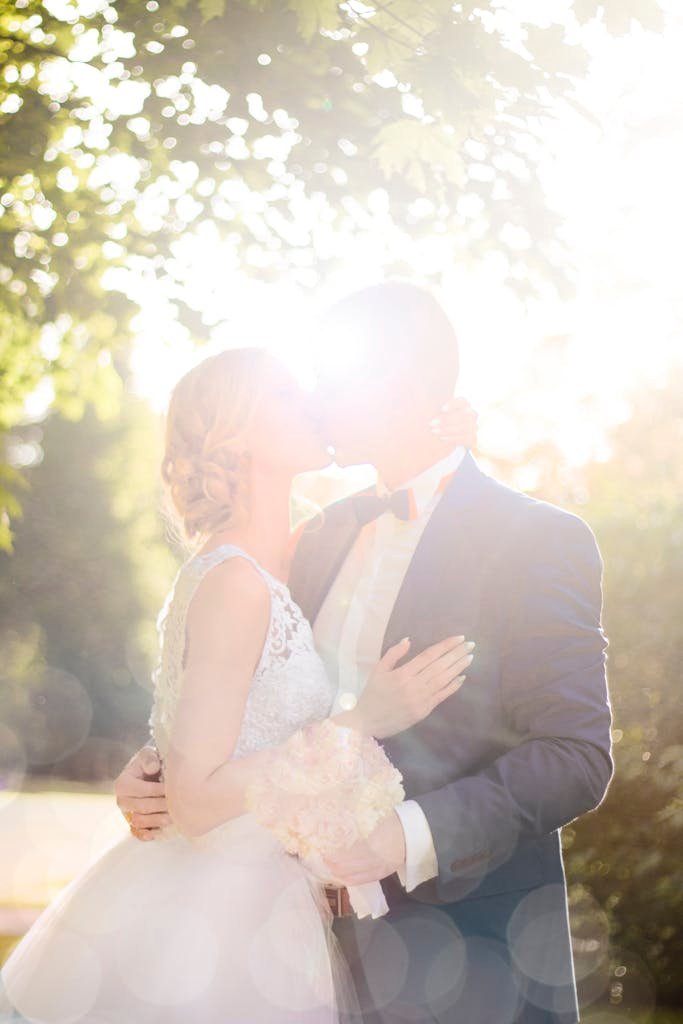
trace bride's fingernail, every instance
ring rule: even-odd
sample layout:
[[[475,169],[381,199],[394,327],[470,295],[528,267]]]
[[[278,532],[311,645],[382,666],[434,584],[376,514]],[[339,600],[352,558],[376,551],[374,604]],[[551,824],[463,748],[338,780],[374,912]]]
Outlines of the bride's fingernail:
[[[441,420],[439,417],[435,417],[429,421],[429,426],[433,428],[439,426],[441,422]]]

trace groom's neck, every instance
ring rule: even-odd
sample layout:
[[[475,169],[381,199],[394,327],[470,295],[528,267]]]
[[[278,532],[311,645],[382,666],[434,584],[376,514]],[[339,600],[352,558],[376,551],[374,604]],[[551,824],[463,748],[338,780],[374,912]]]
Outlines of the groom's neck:
[[[396,489],[446,456],[453,448],[453,442],[440,440],[431,433],[425,436],[402,439],[400,443],[392,442],[391,446],[377,455],[374,462],[378,475],[390,490]]]

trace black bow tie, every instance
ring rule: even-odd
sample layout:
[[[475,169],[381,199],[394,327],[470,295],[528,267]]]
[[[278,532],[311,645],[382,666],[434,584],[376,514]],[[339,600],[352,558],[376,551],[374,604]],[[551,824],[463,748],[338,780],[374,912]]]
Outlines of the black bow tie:
[[[362,493],[354,496],[353,503],[356,515],[361,525],[368,523],[386,511],[390,511],[401,520],[411,520],[411,491],[407,488],[403,488],[382,496],[370,493],[366,494]]]

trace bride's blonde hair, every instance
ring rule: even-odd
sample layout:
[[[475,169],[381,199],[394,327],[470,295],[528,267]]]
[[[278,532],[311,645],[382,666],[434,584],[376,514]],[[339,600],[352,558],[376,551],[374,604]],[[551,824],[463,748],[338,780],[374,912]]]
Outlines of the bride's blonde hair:
[[[181,544],[189,551],[196,550],[211,533],[226,526],[239,516],[248,516],[248,483],[249,455],[243,448],[241,436],[249,424],[257,395],[259,378],[267,352],[262,348],[248,347],[225,350],[202,360],[178,380],[171,393],[165,417],[165,443],[160,473],[166,488],[161,510]]]

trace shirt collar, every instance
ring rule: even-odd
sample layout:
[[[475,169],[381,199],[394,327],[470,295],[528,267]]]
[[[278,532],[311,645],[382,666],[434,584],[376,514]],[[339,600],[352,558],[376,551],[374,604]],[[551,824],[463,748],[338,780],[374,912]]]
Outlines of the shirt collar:
[[[464,456],[466,450],[464,446],[457,446],[443,458],[399,486],[394,490],[412,489],[417,514],[420,515],[439,490],[439,486],[444,477],[451,475],[456,471]],[[380,497],[392,492],[379,476],[377,482],[377,493]]]

